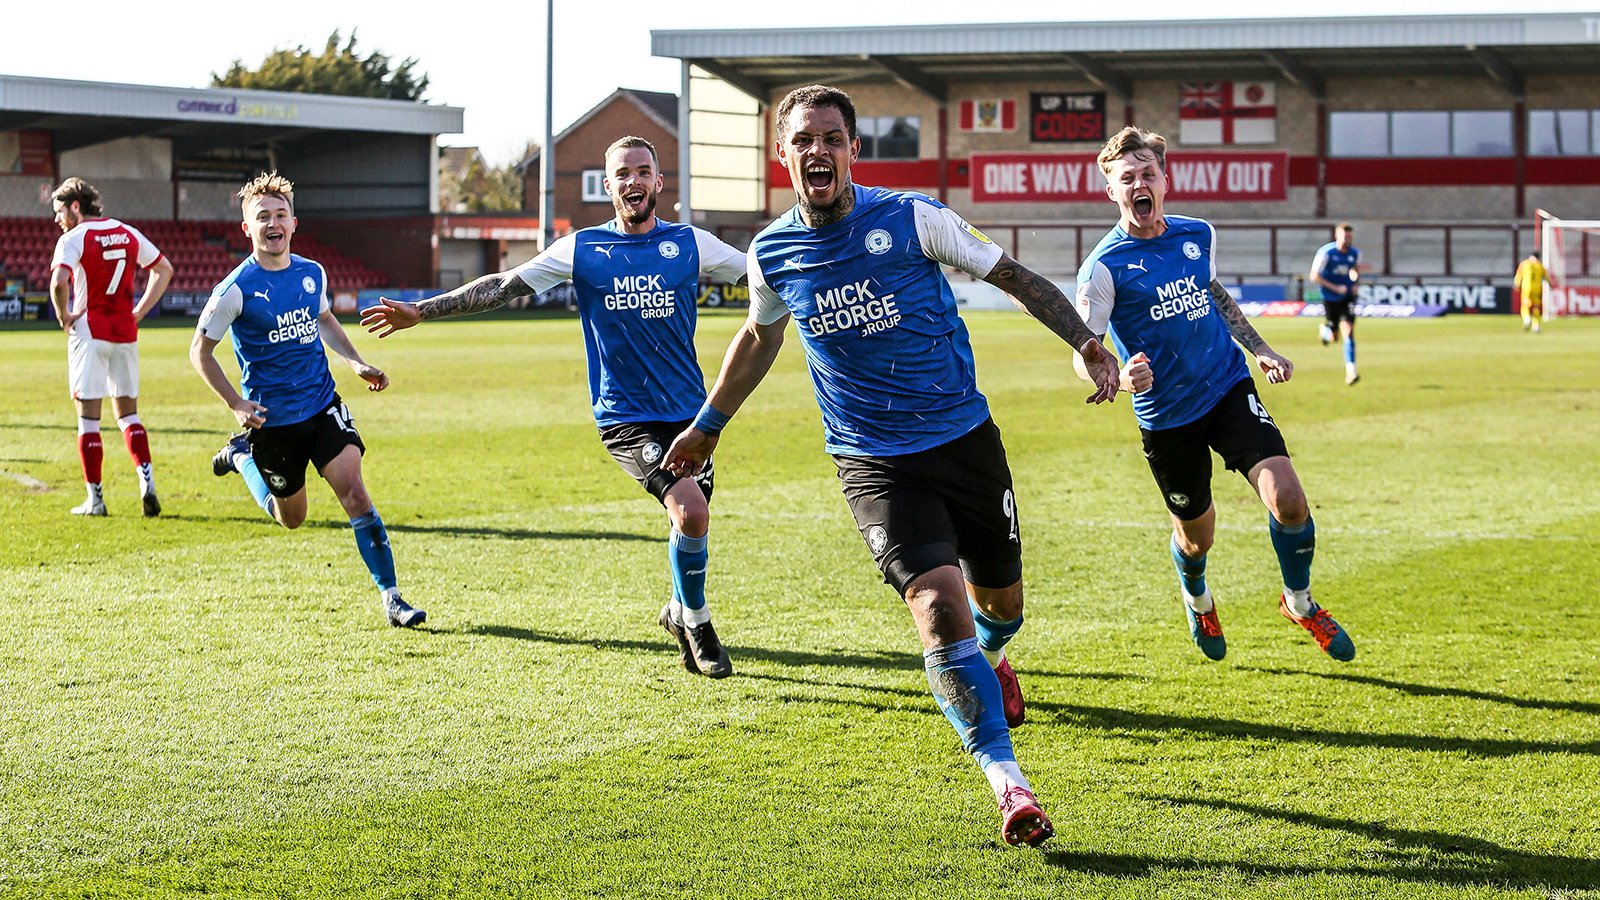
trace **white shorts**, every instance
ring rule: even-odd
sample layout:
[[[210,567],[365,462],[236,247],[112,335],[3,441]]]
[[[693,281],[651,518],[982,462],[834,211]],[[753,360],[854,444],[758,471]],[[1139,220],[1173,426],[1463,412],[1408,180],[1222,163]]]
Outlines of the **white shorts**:
[[[107,396],[137,398],[139,390],[137,342],[115,343],[98,339],[68,335],[69,363],[69,386],[74,400],[100,400]]]

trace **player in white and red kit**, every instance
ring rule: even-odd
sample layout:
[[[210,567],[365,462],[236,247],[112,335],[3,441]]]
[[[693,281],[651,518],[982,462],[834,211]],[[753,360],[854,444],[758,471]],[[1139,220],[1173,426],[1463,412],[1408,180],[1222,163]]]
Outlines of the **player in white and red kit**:
[[[50,293],[57,317],[68,337],[70,390],[79,415],[78,448],[88,495],[85,502],[71,511],[77,515],[106,516],[101,480],[103,451],[100,435],[102,400],[109,393],[126,445],[137,466],[144,516],[158,516],[161,508],[155,491],[148,437],[137,413],[138,378],[137,325],[162,297],[174,269],[157,248],[135,228],[103,215],[97,190],[77,176],[66,179],[52,194],[54,219],[63,232],[53,254]],[[146,287],[136,306],[133,300],[134,266],[151,272]]]

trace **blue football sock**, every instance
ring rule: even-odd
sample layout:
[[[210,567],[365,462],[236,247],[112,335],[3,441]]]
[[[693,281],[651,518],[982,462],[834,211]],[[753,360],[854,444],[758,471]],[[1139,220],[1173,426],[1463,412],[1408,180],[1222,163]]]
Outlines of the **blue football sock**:
[[[1343,344],[1344,358],[1347,364],[1354,364],[1356,360],[1355,342],[1353,336],[1343,338]]]
[[[673,528],[669,535],[669,562],[673,583],[674,597],[690,610],[699,610],[705,607],[705,575],[708,558],[708,535],[697,537],[688,537]]]
[[[1191,597],[1202,597],[1207,590],[1205,580],[1206,554],[1195,557],[1189,557],[1180,550],[1176,534],[1173,534],[1170,541],[1170,551],[1179,575],[1183,591]]]
[[[375,508],[362,515],[350,520],[360,554],[380,590],[390,590],[397,587],[397,578],[392,554],[386,530],[380,517]]]
[[[980,649],[987,654],[998,654],[1020,629],[1023,623],[1023,617],[1019,615],[1016,619],[1007,621],[992,618],[984,614],[969,594],[969,606],[973,617]]]
[[[999,681],[993,669],[979,652],[977,638],[939,646],[924,651],[926,671],[934,697],[960,738],[964,747],[984,770],[995,762],[1016,762],[1004,716]]]
[[[234,464],[254,499],[263,510],[272,515],[273,498],[252,456],[240,454],[234,457]]]
[[[1300,591],[1309,589],[1310,571],[1314,556],[1315,542],[1314,521],[1309,517],[1300,525],[1291,527],[1282,525],[1269,512],[1269,529],[1272,542],[1279,562],[1284,584],[1288,589]]]

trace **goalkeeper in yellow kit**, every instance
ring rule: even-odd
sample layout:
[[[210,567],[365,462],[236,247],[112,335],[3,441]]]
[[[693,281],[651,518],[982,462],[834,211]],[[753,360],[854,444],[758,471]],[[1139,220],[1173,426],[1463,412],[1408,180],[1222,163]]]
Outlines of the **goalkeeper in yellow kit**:
[[[1520,296],[1520,306],[1524,331],[1531,330],[1535,333],[1539,332],[1542,313],[1542,294],[1546,271],[1537,252],[1533,252],[1520,263],[1514,275],[1513,286],[1515,294]]]

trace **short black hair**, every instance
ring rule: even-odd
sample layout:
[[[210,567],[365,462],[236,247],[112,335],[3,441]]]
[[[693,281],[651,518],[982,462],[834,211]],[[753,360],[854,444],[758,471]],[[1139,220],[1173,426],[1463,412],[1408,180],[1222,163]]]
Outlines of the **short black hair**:
[[[844,120],[848,137],[853,141],[857,136],[856,111],[850,96],[841,89],[819,84],[814,84],[792,90],[780,103],[775,112],[775,124],[780,135],[786,134],[788,118],[796,107],[833,107],[839,110]]]

